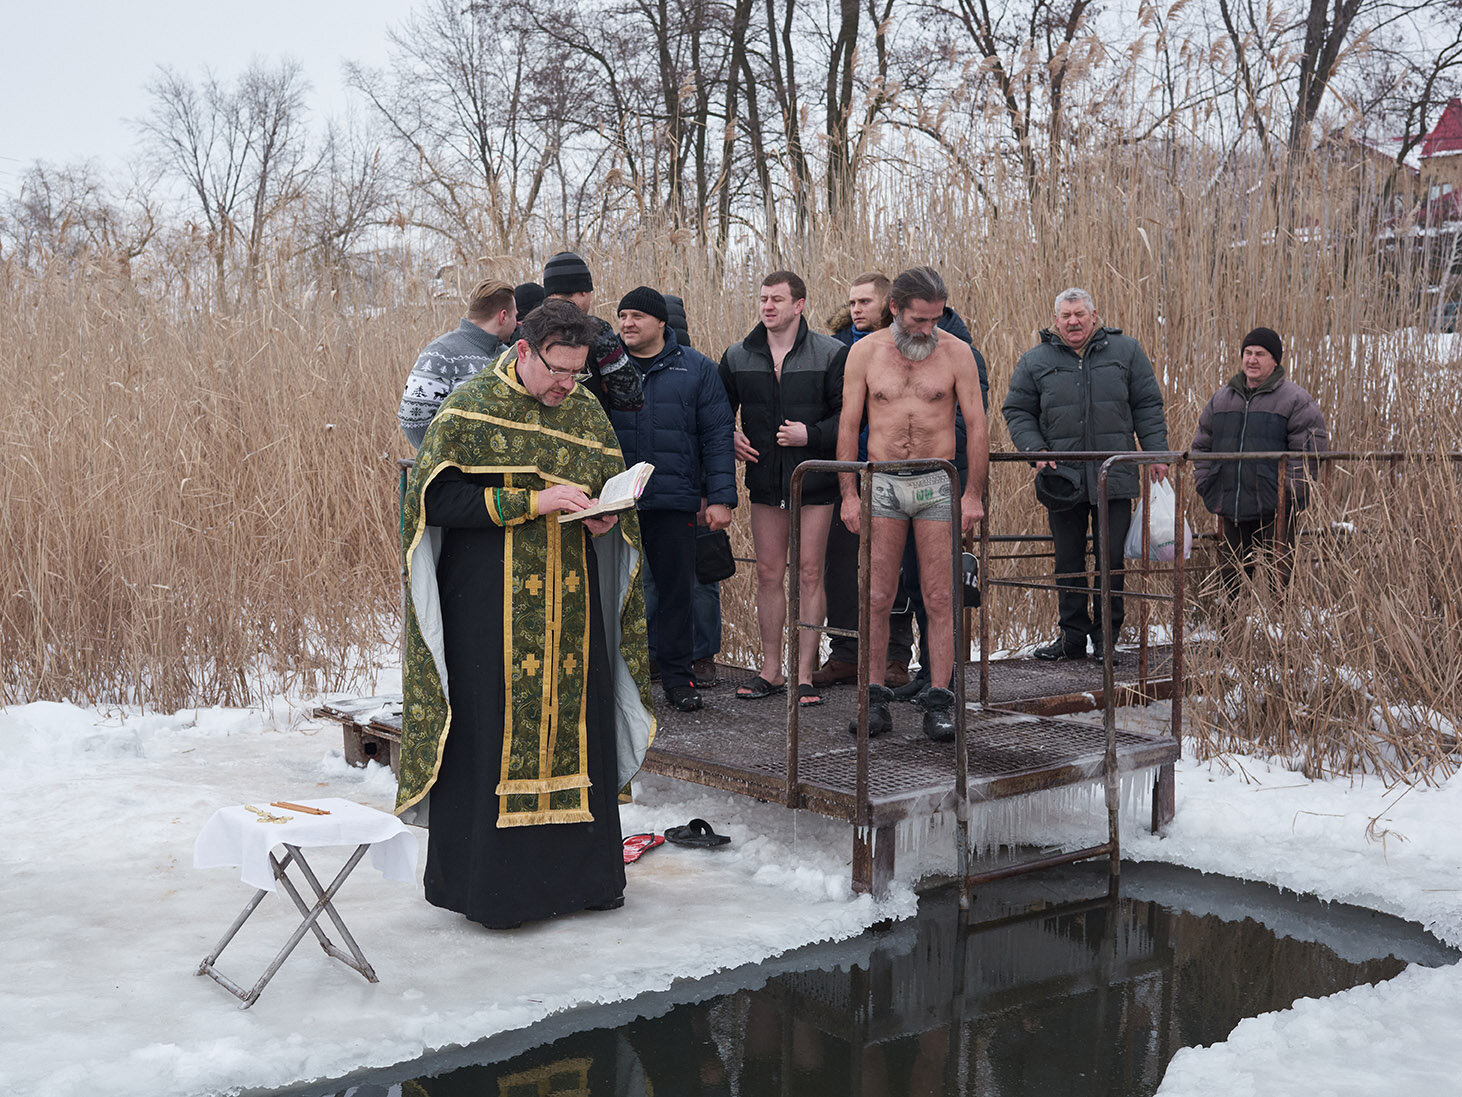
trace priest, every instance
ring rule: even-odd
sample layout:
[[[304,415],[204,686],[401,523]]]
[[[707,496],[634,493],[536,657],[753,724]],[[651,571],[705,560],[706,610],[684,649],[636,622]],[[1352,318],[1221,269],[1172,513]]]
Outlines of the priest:
[[[560,516],[587,509],[623,462],[616,436],[598,401],[581,384],[597,325],[573,305],[551,299],[528,315],[512,348],[447,398],[427,431],[408,482],[401,524],[408,574],[403,675],[404,703],[397,814],[429,828],[426,899],[495,930],[581,910],[622,907],[625,882],[617,792],[636,773],[655,730],[648,675],[639,532],[634,510],[560,522]]]

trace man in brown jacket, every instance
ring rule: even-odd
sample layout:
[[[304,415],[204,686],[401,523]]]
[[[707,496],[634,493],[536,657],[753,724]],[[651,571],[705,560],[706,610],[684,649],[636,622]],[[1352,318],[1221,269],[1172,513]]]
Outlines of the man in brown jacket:
[[[1242,368],[1207,402],[1191,447],[1194,453],[1282,452],[1317,453],[1328,450],[1326,422],[1313,396],[1285,375],[1281,338],[1270,328],[1256,327],[1241,342]],[[1196,486],[1208,509],[1221,518],[1223,543],[1219,575],[1230,598],[1238,591],[1240,571],[1252,578],[1257,557],[1266,552],[1273,557],[1276,587],[1282,590],[1290,577],[1296,513],[1307,504],[1310,486],[1316,477],[1319,462],[1298,457],[1286,461],[1286,518],[1283,529],[1278,528],[1278,460],[1194,461]]]

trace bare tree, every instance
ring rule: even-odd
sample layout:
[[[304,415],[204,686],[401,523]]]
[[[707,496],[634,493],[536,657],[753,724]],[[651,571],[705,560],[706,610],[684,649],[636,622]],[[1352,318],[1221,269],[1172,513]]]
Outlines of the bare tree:
[[[0,240],[6,241],[10,250],[25,261],[56,256],[72,260],[87,254],[116,260],[123,275],[129,274],[131,262],[141,256],[159,231],[159,218],[152,194],[155,180],[132,169],[131,183],[118,196],[94,163],[84,162],[58,167],[37,161],[23,176],[17,191],[0,210]]]
[[[270,230],[302,196],[313,167],[305,160],[304,97],[307,88],[297,63],[286,61],[273,68],[255,62],[229,87],[207,71],[200,86],[171,68],[163,67],[148,87],[152,109],[138,124],[164,171],[182,183],[191,200],[193,213],[206,233],[205,243],[213,265],[214,298],[220,308],[228,307],[228,258],[242,245],[246,285],[256,289],[261,259]]]

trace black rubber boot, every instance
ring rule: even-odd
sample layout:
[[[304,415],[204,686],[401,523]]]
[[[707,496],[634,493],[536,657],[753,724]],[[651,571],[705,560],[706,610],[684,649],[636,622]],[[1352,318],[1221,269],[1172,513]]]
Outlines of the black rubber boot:
[[[1036,648],[1033,653],[1036,658],[1049,661],[1064,660],[1084,660],[1087,656],[1087,637],[1085,633],[1063,630],[1062,636],[1053,642]]]
[[[884,685],[870,684],[868,688],[868,726],[870,738],[875,738],[892,730],[892,722],[888,705],[893,699],[893,693]],[[849,724],[849,734],[856,735],[858,731],[858,722],[855,717]]]
[[[918,703],[924,709],[923,724],[923,731],[930,740],[937,742],[952,742],[956,737],[954,710],[955,696],[951,690],[931,686],[919,696]]]

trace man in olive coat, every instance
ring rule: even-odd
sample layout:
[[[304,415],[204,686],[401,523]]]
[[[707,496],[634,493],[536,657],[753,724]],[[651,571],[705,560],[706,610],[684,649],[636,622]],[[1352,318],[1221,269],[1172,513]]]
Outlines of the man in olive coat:
[[[1053,327],[1040,332],[1041,342],[1018,360],[1002,410],[1014,445],[1022,452],[1091,451],[1132,451],[1135,439],[1145,451],[1168,450],[1162,395],[1151,364],[1139,343],[1116,328],[1102,326],[1090,293],[1074,286],[1057,295]],[[1086,658],[1088,636],[1098,658],[1103,652],[1101,598],[1088,592],[1086,547],[1089,528],[1094,558],[1100,550],[1097,478],[1100,462],[1062,462],[1037,460],[1037,495],[1048,509],[1059,586],[1077,588],[1059,593],[1060,637],[1036,649],[1034,655],[1047,660]],[[1131,520],[1132,500],[1140,494],[1137,466],[1114,467],[1108,479],[1109,542],[1106,546],[1113,592],[1122,591],[1123,547]],[[1123,622],[1123,600],[1113,593],[1111,615],[1114,642]],[[1166,475],[1167,465],[1149,465],[1153,481]]]

